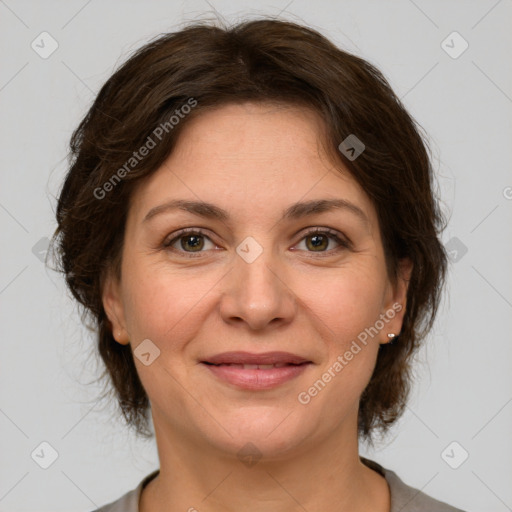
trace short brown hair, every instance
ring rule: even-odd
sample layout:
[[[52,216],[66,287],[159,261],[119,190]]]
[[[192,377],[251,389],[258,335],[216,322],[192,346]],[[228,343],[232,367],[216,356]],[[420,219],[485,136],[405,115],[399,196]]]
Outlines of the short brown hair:
[[[113,268],[119,277],[125,224],[131,195],[135,186],[160,167],[172,150],[181,130],[188,120],[209,108],[243,101],[274,102],[308,107],[320,115],[325,125],[325,146],[334,161],[342,162],[370,198],[377,211],[389,275],[395,283],[400,260],[407,257],[413,263],[402,330],[394,343],[381,345],[374,373],[359,402],[358,434],[371,443],[374,430],[384,432],[403,413],[411,384],[411,360],[434,321],[446,272],[447,256],[437,235],[446,227],[434,191],[434,178],[426,140],[379,70],[363,59],[341,50],[315,30],[289,22],[270,18],[244,22],[232,27],[196,22],[179,31],[162,35],[136,51],[104,84],[90,109],[72,136],[70,167],[59,197],[56,215],[58,224],[53,240],[60,269],[65,275],[68,286],[97,330],[97,348],[106,368],[103,374],[115,394],[126,422],[142,436],[151,436],[148,426],[149,399],[138,377],[130,346],[116,343],[102,303],[102,288],[107,271]],[[142,159],[128,169],[125,164],[159,126],[163,126],[191,97],[197,103],[192,112],[163,133],[160,142]],[[338,145],[352,133],[365,144],[365,151],[354,161],[338,150]],[[118,180],[111,181],[117,169]]]

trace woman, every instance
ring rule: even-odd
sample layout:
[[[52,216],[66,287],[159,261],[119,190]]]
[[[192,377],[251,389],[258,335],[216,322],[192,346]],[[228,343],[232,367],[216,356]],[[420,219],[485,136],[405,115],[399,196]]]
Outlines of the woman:
[[[243,23],[232,28],[196,24],[158,38],[137,51],[106,83],[70,141],[74,157],[59,198],[55,240],[69,288],[97,325],[99,351],[125,419],[140,435],[149,436],[149,410],[154,424],[160,467],[119,500],[101,509],[131,512],[263,510],[267,511],[318,510],[394,512],[458,510],[406,485],[394,472],[358,455],[358,442],[385,433],[403,412],[409,391],[411,359],[434,321],[446,270],[446,254],[438,238],[444,222],[433,193],[433,173],[425,144],[414,123],[379,71],[365,61],[340,50],[314,30],[288,22],[269,19]]]

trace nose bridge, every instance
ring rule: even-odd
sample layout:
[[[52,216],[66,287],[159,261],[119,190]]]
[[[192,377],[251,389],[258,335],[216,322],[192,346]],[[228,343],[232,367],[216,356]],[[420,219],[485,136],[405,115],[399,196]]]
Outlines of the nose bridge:
[[[274,320],[289,321],[294,314],[295,304],[291,291],[285,283],[283,274],[280,270],[280,262],[270,246],[264,246],[251,237],[247,237],[237,247],[233,271],[229,273],[229,285],[223,297],[221,312],[226,321],[241,320],[245,322],[253,329],[261,329]]]

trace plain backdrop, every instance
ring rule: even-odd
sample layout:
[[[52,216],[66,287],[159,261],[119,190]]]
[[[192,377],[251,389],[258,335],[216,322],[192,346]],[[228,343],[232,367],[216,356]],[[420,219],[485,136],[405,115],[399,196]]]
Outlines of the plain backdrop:
[[[60,1],[0,0],[0,64],[1,165],[0,220],[2,243],[0,274],[0,511],[86,512],[121,496],[159,465],[154,441],[137,440],[118,417],[116,406],[97,402],[99,387],[91,383],[101,369],[92,352],[93,335],[83,326],[61,276],[46,268],[42,262],[47,243],[55,228],[55,201],[65,173],[69,137],[106,79],[130,53],[160,33],[181,28],[188,21],[213,17],[216,11],[229,22],[266,15],[276,16],[312,26],[343,48],[369,60],[383,72],[412,115],[428,133],[445,211],[451,219],[442,239],[452,254],[448,285],[436,326],[418,357],[415,384],[406,413],[387,438],[373,450],[361,445],[361,453],[392,469],[409,485],[470,512],[503,512],[512,510],[512,264],[512,176],[511,167],[512,139],[511,0],[421,1],[302,0],[240,1],[229,0],[157,1],[84,0]]]

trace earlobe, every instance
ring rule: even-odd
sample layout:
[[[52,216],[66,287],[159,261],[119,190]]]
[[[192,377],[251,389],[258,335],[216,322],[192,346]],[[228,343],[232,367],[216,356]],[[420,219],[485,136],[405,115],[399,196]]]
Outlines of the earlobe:
[[[121,298],[119,281],[109,273],[104,282],[102,294],[102,301],[105,312],[112,326],[112,335],[117,342],[123,345],[129,344],[129,336],[126,329],[123,304]]]

